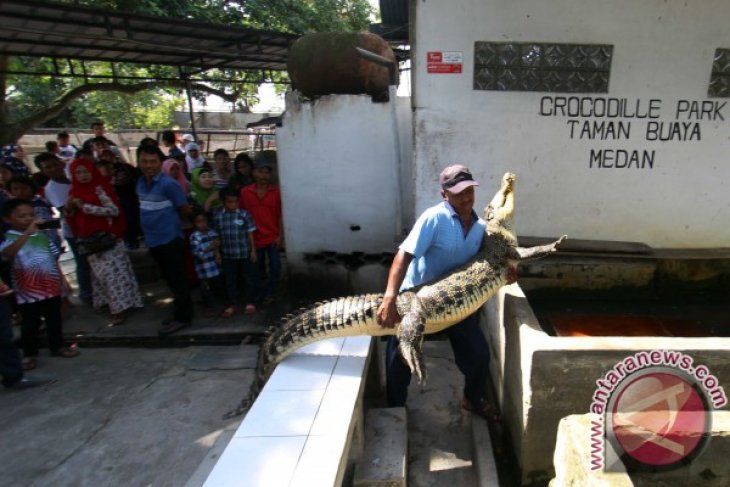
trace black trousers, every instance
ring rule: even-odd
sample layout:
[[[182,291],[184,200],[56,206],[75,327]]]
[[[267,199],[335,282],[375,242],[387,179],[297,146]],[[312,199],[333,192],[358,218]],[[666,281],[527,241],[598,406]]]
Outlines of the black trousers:
[[[49,348],[52,353],[57,351],[63,347],[61,305],[61,300],[60,296],[54,297],[30,303],[19,304],[19,309],[22,315],[21,332],[21,341],[23,352],[26,357],[37,357],[39,349],[39,332],[43,317],[44,318],[48,338]]]
[[[23,376],[22,364],[19,352],[13,341],[12,324],[10,314],[10,308],[8,298],[4,297],[0,297],[0,373],[3,385],[10,386],[21,380]]]
[[[222,283],[222,275],[211,278],[200,278],[202,304],[204,308],[212,308],[216,298],[222,299],[225,294],[224,287]]]
[[[184,262],[184,256],[185,242],[181,239],[176,239],[168,243],[158,246],[150,248],[150,253],[160,268],[163,278],[166,282],[173,296],[173,319],[178,322],[191,323],[193,314],[193,308],[190,288],[185,271]]]
[[[489,348],[478,323],[478,313],[474,313],[458,324],[444,330],[450,341],[456,363],[465,380],[464,394],[474,405],[485,399],[486,381],[488,377],[489,355]],[[396,336],[390,336],[387,343],[386,354],[386,394],[389,407],[400,407],[405,406],[411,377],[410,369],[405,365],[398,350],[398,340]]]
[[[233,259],[224,257],[222,264],[226,288],[227,300],[227,306],[233,306],[243,299],[246,304],[253,303],[259,298],[259,290],[255,288],[258,281],[257,268],[248,258],[242,259]],[[244,292],[241,292],[241,282],[243,282]]]

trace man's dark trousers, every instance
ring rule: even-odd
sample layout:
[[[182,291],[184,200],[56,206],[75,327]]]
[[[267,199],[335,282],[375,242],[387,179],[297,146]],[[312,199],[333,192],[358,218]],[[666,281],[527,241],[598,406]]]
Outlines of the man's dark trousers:
[[[443,331],[449,338],[452,348],[456,364],[464,376],[465,383],[464,394],[474,405],[485,399],[485,393],[486,381],[488,376],[489,352],[488,346],[478,322],[478,313],[474,313],[461,322]],[[389,336],[386,351],[386,390],[388,407],[400,407],[405,406],[411,377],[410,369],[403,361],[398,350],[398,340],[396,336]],[[436,372],[430,369],[430,373]]]
[[[12,324],[10,315],[9,304],[6,297],[0,297],[0,373],[3,385],[8,386],[15,384],[23,378],[23,373],[21,360],[19,351],[13,342],[13,337]]]
[[[189,323],[192,321],[193,309],[190,288],[185,272],[184,259],[184,249],[185,243],[181,238],[177,238],[168,243],[150,248],[150,253],[160,268],[163,277],[173,295],[174,301],[173,300],[174,312],[173,319],[178,322]]]

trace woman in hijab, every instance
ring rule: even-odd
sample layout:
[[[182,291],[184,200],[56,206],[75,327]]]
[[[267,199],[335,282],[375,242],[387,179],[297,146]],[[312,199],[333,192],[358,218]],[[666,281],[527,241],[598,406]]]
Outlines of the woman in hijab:
[[[193,206],[197,207],[206,213],[213,209],[221,206],[221,202],[219,198],[218,189],[216,186],[210,170],[206,168],[197,168],[192,171],[191,187],[189,197]]]
[[[203,156],[200,153],[200,149],[198,144],[191,142],[186,145],[185,148],[186,153],[185,157],[185,161],[187,166],[187,171],[190,175],[195,169],[203,167],[210,169],[210,166]]]
[[[186,195],[190,192],[190,184],[184,175],[177,160],[173,158],[168,158],[163,161],[162,170],[163,173],[169,176],[177,182],[181,187]]]
[[[120,324],[125,320],[124,312],[131,308],[142,308],[143,302],[123,240],[126,224],[119,200],[108,178],[103,176],[93,162],[85,159],[75,159],[71,165],[72,183],[69,198],[64,208],[68,223],[80,243],[93,237],[101,232],[113,235],[115,242],[110,248],[86,255],[92,275],[93,306],[98,309],[106,305],[110,310],[112,326]]]

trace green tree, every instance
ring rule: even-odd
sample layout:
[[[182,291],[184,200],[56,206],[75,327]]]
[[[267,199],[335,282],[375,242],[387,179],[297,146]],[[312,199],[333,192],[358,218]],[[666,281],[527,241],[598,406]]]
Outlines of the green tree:
[[[86,82],[82,79],[56,76],[5,75],[5,71],[70,72],[69,64],[54,65],[50,59],[9,57],[0,55],[0,88],[5,93],[0,105],[0,143],[14,142],[27,131],[44,124],[55,126],[86,126],[90,119],[101,118],[111,127],[154,128],[169,126],[173,111],[183,106],[185,82],[180,80],[154,81],[156,77],[177,78],[179,74],[176,68],[165,66],[144,66],[127,63],[114,64],[114,74],[120,77],[135,76],[149,81],[132,81],[118,80]],[[367,28],[371,9],[366,0],[189,0],[182,2],[178,0],[64,0],[62,3],[149,15],[156,15],[300,34],[319,31],[359,31]],[[215,70],[208,73],[211,77],[227,78],[236,77],[237,84],[194,82],[191,87],[194,96],[201,98],[208,94],[219,96],[242,110],[256,102],[257,87],[262,80],[262,73],[239,73]],[[113,74],[110,62],[85,62],[84,67],[89,74],[108,76]],[[286,80],[286,73],[273,73],[268,81],[278,82]],[[81,64],[71,60],[77,73],[81,71]]]

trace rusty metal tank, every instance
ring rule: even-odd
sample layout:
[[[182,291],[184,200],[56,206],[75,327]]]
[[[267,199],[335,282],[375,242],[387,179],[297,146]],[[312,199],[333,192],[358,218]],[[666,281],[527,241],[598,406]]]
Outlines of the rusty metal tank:
[[[288,70],[293,88],[309,98],[314,98],[329,94],[368,94],[376,101],[388,101],[389,72],[387,68],[362,58],[354,48],[359,47],[396,62],[395,55],[386,41],[376,34],[365,33],[320,33],[306,34],[293,43],[289,51],[288,62]]]

